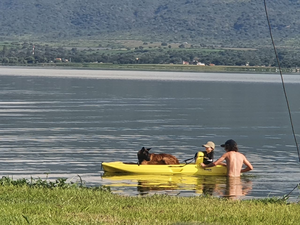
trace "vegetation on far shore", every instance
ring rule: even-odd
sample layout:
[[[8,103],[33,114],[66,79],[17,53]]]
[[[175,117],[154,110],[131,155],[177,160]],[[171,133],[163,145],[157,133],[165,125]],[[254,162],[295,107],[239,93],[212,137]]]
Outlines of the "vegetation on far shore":
[[[117,43],[117,42],[106,44],[102,43],[97,46],[97,42],[89,42],[85,43],[88,47],[71,47],[71,43],[53,45],[45,43],[11,42],[2,42],[0,45],[0,65],[5,66],[31,66],[54,67],[82,68],[95,69],[134,70],[178,71],[193,72],[241,72],[272,73],[277,72],[278,66],[272,48],[251,49],[229,48],[209,48],[205,47],[188,45],[178,45],[167,43],[144,43],[143,46],[138,46],[141,42],[129,42]],[[282,70],[287,73],[296,73],[300,72],[300,57],[297,57],[300,52],[283,49],[279,49],[279,54]],[[72,43],[80,46],[84,43]]]
[[[144,71],[157,71],[190,72],[206,72],[204,73],[214,72],[227,73],[225,72],[238,73],[277,73],[278,69],[275,67],[258,67],[252,66],[254,67],[246,66],[206,66],[184,65],[162,64],[103,64],[81,63],[72,63],[74,64],[68,63],[54,64],[46,64],[26,65],[24,66],[31,67],[56,68],[63,68],[80,69],[103,70],[121,70]],[[284,68],[281,70],[285,73],[296,73],[295,69],[288,68]]]
[[[272,45],[264,5],[257,1],[233,0],[198,1],[160,0],[146,1],[134,0],[107,2],[100,3],[92,0],[87,3],[78,1],[51,1],[41,0],[37,3],[33,0],[28,0],[23,2],[0,2],[0,10],[2,17],[0,35],[0,65],[9,66],[59,66],[79,68],[104,69],[166,70],[171,71],[199,71],[208,72],[212,71],[229,72],[274,72],[278,66]],[[267,4],[268,12],[278,55],[283,72],[300,72],[299,29],[298,13],[300,4],[298,0],[290,0],[286,2],[274,0]]]
[[[0,197],[1,211],[0,223],[3,224],[297,224],[300,220],[300,204],[292,203],[287,203],[285,199],[275,198],[270,198],[255,200],[234,201],[206,196],[200,197],[180,197],[161,195],[156,195],[149,197],[131,197],[115,195],[110,192],[108,188],[102,187],[96,187],[92,188],[86,187],[82,184],[66,183],[66,179],[60,179],[54,182],[39,179],[35,180],[20,179],[15,181],[4,176],[0,181]]]

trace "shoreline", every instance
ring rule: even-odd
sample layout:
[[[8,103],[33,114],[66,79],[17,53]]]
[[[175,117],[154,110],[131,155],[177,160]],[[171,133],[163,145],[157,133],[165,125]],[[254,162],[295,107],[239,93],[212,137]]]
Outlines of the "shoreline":
[[[280,74],[253,73],[243,73],[203,72],[169,71],[151,71],[129,70],[111,70],[97,69],[73,68],[33,67],[24,67],[20,66],[10,67],[6,67],[0,66],[0,76],[17,76],[40,77],[78,78],[85,79],[100,79],[123,80],[146,80],[169,81],[197,81],[220,82],[262,82],[281,83]],[[284,75],[286,83],[300,83],[300,77],[295,74]]]
[[[262,74],[278,73],[279,71],[277,67],[251,66],[228,66],[224,65],[208,66],[189,65],[177,64],[123,64],[101,63],[40,63],[36,64],[17,65],[19,64],[12,65],[2,64],[0,67],[11,67],[34,68],[53,68],[69,69],[73,69],[96,70],[115,70],[146,71],[156,71],[179,72],[192,72],[215,73],[219,72],[222,73],[264,73]],[[300,73],[300,71],[295,68],[282,68],[282,72],[286,74],[295,74]]]

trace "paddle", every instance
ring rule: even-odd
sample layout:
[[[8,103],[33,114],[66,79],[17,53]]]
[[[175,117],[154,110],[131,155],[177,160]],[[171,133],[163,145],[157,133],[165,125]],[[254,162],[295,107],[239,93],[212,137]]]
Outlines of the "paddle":
[[[184,160],[185,164],[187,164],[191,163],[194,158],[193,156],[192,158],[191,158]],[[190,160],[191,160],[190,162],[186,162]]]

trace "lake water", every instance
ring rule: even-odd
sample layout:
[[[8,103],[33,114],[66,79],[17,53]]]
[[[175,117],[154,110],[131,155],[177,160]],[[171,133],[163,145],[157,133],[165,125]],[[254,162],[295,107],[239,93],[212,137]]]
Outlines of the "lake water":
[[[0,172],[2,176],[9,176],[15,178],[44,178],[53,179],[64,177],[71,181],[78,181],[80,176],[87,185],[109,185],[113,192],[126,195],[134,195],[159,193],[183,196],[193,196],[207,193],[216,196],[224,196],[228,188],[228,179],[223,177],[191,177],[145,176],[141,177],[129,176],[103,176],[100,162],[118,161],[137,162],[136,152],[142,147],[151,147],[153,153],[169,153],[175,155],[181,161],[193,157],[196,152],[205,150],[201,146],[208,141],[214,141],[217,145],[214,157],[219,157],[225,152],[219,145],[232,138],[237,142],[240,150],[254,166],[254,170],[245,174],[241,181],[244,199],[282,196],[289,193],[299,182],[300,173],[298,156],[293,137],[286,103],[279,74],[251,74],[205,73],[117,71],[81,70],[37,69],[0,67],[0,129],[1,155]],[[296,134],[299,140],[300,128],[300,75],[284,75],[285,83]],[[291,195],[291,200],[297,200],[299,193],[297,188]]]

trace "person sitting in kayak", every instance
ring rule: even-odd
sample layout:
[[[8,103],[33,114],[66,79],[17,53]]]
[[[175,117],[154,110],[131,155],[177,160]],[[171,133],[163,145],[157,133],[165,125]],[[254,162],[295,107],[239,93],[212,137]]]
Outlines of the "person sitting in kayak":
[[[202,151],[204,155],[203,158],[203,162],[205,165],[209,164],[213,162],[214,152],[215,146],[214,142],[210,141],[209,141],[205,144],[201,146],[204,147],[205,147],[205,151]],[[196,153],[195,156],[195,160],[197,159],[198,155],[198,153]]]

